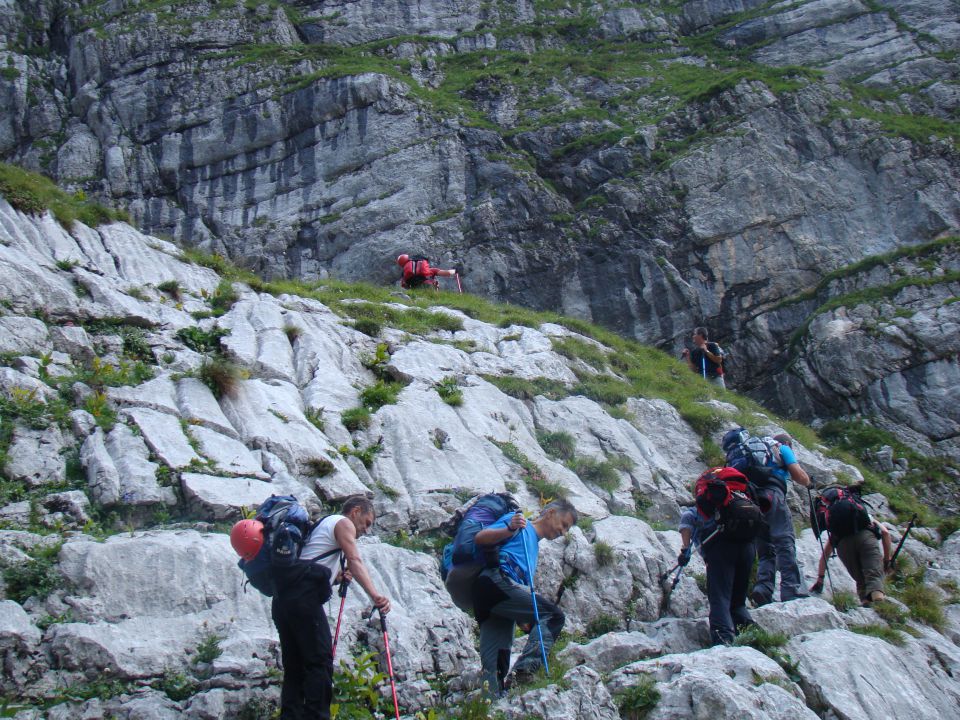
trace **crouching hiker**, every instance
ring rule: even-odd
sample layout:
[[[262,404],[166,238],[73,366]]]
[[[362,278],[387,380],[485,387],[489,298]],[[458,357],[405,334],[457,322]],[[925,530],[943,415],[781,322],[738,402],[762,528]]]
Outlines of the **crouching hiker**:
[[[356,539],[367,532],[375,520],[375,512],[370,500],[362,496],[353,496],[344,503],[341,513],[328,516],[315,526],[307,536],[299,556],[301,572],[278,581],[272,607],[272,615],[279,634],[284,674],[281,696],[281,720],[298,720],[302,718],[329,720],[332,695],[333,660],[331,635],[323,604],[331,595],[331,579],[347,580],[354,579],[366,592],[376,608],[385,613],[390,611],[391,601],[379,592],[373,583],[358,550]],[[350,572],[341,572],[343,558]]]
[[[744,475],[731,467],[707,469],[698,479],[696,486],[696,507],[687,508],[682,515],[679,528],[683,544],[677,562],[682,567],[689,563],[693,547],[698,546],[706,565],[710,636],[713,644],[731,644],[737,633],[754,623],[745,605],[755,550],[754,539],[766,529],[762,511],[754,499],[754,493]]]
[[[537,519],[529,524],[521,512],[506,514],[476,535],[475,542],[478,547],[499,545],[499,566],[482,570],[473,588],[475,616],[480,626],[480,649],[483,677],[490,694],[500,694],[513,682],[526,680],[539,668],[564,626],[565,616],[555,604],[534,593],[533,584],[541,539],[553,540],[566,534],[578,520],[578,512],[568,501],[560,499],[549,502]],[[539,617],[539,627],[530,631],[526,646],[507,677],[515,623],[534,625]]]
[[[813,505],[811,523],[816,534],[828,530],[828,540],[823,548],[818,567],[817,580],[809,590],[815,593],[822,592],[828,559],[835,548],[842,563],[855,582],[858,596],[864,606],[887,598],[884,592],[884,569],[891,566],[891,538],[888,530],[870,516],[861,499],[859,487],[831,487],[823,490]]]

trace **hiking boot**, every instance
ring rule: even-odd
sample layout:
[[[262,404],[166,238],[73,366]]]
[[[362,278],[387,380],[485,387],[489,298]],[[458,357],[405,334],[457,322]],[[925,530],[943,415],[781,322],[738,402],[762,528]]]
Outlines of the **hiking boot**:
[[[869,596],[862,601],[862,606],[866,607],[870,607],[874,602],[878,602],[886,600],[886,595],[881,591],[872,591]]]
[[[750,599],[752,603],[754,608],[758,608],[765,605],[770,603],[771,599],[760,592],[760,591],[755,590],[750,593]]]
[[[521,668],[512,670],[506,677],[504,681],[504,690],[508,692],[514,687],[531,683],[535,677],[536,673],[530,670]]]

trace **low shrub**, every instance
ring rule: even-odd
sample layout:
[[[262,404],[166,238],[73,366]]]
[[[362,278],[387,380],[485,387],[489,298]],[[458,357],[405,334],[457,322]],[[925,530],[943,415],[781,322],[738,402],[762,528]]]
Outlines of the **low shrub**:
[[[615,699],[621,716],[624,720],[644,720],[660,700],[661,695],[656,686],[656,679],[650,676],[643,676],[636,685],[630,687],[617,694]]]
[[[371,417],[371,413],[366,407],[360,406],[361,407],[351,408],[343,411],[341,415],[341,422],[348,430],[352,432],[369,427]]]
[[[563,431],[550,432],[544,431],[537,431],[537,440],[540,445],[547,454],[554,458],[566,461],[574,460],[576,444],[574,438],[570,433]]]

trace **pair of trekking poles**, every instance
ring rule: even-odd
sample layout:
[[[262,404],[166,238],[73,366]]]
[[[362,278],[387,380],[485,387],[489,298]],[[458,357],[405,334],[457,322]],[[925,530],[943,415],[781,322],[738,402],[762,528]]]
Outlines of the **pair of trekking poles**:
[[[383,611],[378,608],[381,630],[383,634],[385,653],[395,712],[396,720],[400,720],[400,715],[393,667],[386,620]],[[344,608],[350,580],[343,579],[338,592],[341,599],[333,643],[331,660],[335,659],[340,632]]]

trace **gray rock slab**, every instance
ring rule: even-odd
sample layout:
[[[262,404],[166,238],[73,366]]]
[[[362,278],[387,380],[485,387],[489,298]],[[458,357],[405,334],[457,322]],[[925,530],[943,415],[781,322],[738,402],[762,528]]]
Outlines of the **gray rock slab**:
[[[274,298],[265,295],[258,298],[237,302],[226,315],[219,319],[218,324],[222,327],[230,329],[231,333],[221,339],[221,344],[239,363],[248,368],[257,377],[295,382],[295,371],[293,361],[293,350],[285,331],[284,310]]]
[[[192,473],[181,473],[181,482],[185,497],[189,506],[203,516],[215,520],[241,519],[241,509],[253,509],[277,490],[270,483],[250,478],[223,477]]]
[[[54,349],[76,359],[83,360],[92,359],[96,354],[91,338],[83,327],[69,325],[71,326],[53,326],[49,328],[49,334]]]
[[[135,423],[139,429],[146,444],[158,459],[168,466],[174,468],[186,467],[195,461],[199,462],[203,459],[195,452],[182,428],[178,417],[142,407],[124,408],[120,413],[121,417]]]
[[[813,720],[819,717],[805,705],[802,691],[790,679],[777,663],[752,648],[720,646],[682,655],[669,655],[628,665],[614,672],[606,685],[615,695],[638,683],[641,678],[650,677],[656,680],[660,699],[647,717],[658,720],[697,717],[748,718],[752,720]]]
[[[42,503],[43,507],[51,512],[61,513],[67,516],[77,524],[82,525],[89,520],[90,503],[86,494],[81,489],[50,494],[43,498]]]
[[[212,391],[200,380],[188,377],[178,380],[176,384],[176,405],[182,417],[192,424],[199,424],[235,439],[239,437],[236,430],[224,414]]]
[[[66,439],[58,426],[52,425],[44,429],[37,430],[19,426],[15,426],[4,469],[9,478],[22,482],[31,489],[42,485],[63,483],[66,479],[66,462],[63,452],[66,448]]]
[[[172,488],[159,486],[156,477],[156,471],[159,466],[149,460],[149,451],[142,438],[135,435],[126,425],[118,424],[106,437],[99,428],[85,440],[80,453],[81,463],[85,470],[92,499],[97,503],[108,506],[120,503],[131,505],[149,505],[153,504],[176,505],[176,497]]]
[[[799,636],[790,641],[785,649],[798,664],[797,672],[807,693],[818,705],[829,709],[838,716],[857,720],[881,717],[907,717],[919,720],[934,720],[954,716],[960,700],[960,691],[942,666],[917,643],[909,642],[903,647],[896,647],[880,639],[841,630],[833,630]]]
[[[25,398],[43,402],[54,396],[55,391],[40,380],[8,367],[0,367],[0,392],[6,400],[16,397],[21,400]]]
[[[0,508],[0,519],[15,526],[25,527],[30,525],[32,513],[31,503],[28,501],[22,501],[11,503]]]
[[[18,602],[11,600],[0,600],[0,654],[10,651],[21,653],[31,652],[38,646],[41,639],[41,632],[31,621],[30,617]]]
[[[816,597],[812,597],[767,605],[751,611],[754,621],[763,629],[772,633],[781,633],[789,637],[805,633],[829,629],[845,629],[847,624],[843,616],[829,603]]]
[[[214,462],[218,471],[232,475],[241,475],[261,479],[268,479],[269,475],[263,471],[261,463],[247,448],[244,444],[229,436],[215,431],[202,425],[190,425],[187,431],[199,444],[200,450],[204,457]]]
[[[562,683],[527,692],[500,702],[498,707],[510,720],[525,720],[532,717],[567,718],[580,718],[594,720],[618,720],[622,717],[613,698],[602,682],[600,673],[590,667],[578,666],[565,673]]]
[[[606,673],[629,663],[663,654],[663,645],[655,639],[640,631],[607,633],[585,644],[571,644],[564,648],[558,656],[560,660],[572,665],[584,664],[601,673]]]
[[[0,353],[14,353],[30,355],[39,355],[52,349],[52,344],[47,327],[41,320],[32,317],[16,316],[0,317]]]
[[[162,375],[136,386],[124,386],[107,389],[107,394],[111,401],[119,407],[141,407],[175,416],[179,413],[174,382],[169,375]]]

